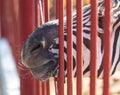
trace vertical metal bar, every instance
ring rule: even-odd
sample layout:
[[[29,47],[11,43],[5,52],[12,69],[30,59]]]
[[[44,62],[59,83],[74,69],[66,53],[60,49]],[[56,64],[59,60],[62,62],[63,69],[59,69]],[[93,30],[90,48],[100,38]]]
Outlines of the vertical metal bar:
[[[21,45],[24,43],[22,42],[26,40],[28,35],[33,31],[35,27],[34,26],[35,23],[33,22],[35,21],[34,16],[33,14],[35,13],[33,12],[34,10],[33,0],[24,0],[26,1],[22,0],[19,0],[19,25],[20,41]],[[35,87],[36,85],[36,80],[34,79],[31,80],[27,78],[22,78],[21,76],[21,82],[20,80],[21,84],[21,89],[20,87],[21,91],[21,95],[35,95],[36,91]],[[24,70],[20,70],[20,74],[26,73],[29,71]]]
[[[56,95],[61,95],[59,94],[58,94],[58,90],[59,90],[58,86],[59,84],[59,80],[58,79],[60,78],[54,78],[55,87],[55,91]],[[59,19],[59,0],[56,0],[56,19]],[[59,53],[59,55],[60,55],[60,54]]]
[[[28,34],[33,31],[33,15],[31,15],[33,11],[32,10],[31,5],[32,5],[31,1],[27,0],[26,1],[28,2],[24,2],[24,0],[22,5],[21,2],[22,4],[22,0],[21,1],[20,3],[19,0],[14,3],[8,0],[2,0],[2,22],[3,20],[2,27],[2,31],[4,32],[3,36],[7,38],[11,44],[12,48],[12,49],[14,52],[14,56],[16,59],[17,64],[19,62],[19,58],[16,54],[15,52],[18,50],[19,51],[18,49],[16,50],[15,46],[19,45],[21,49],[21,47],[23,42],[27,37]],[[27,78],[24,79],[20,76],[21,86],[20,91],[21,89],[21,95],[26,95],[35,94],[34,91],[34,80],[31,80]],[[27,74],[25,73],[29,72],[25,70],[22,70],[18,68],[20,70],[18,70],[20,75],[21,75],[21,73]],[[15,10],[14,10],[15,8],[19,13],[19,14],[18,16]],[[16,9],[17,8],[17,4],[19,4],[19,10]],[[16,17],[18,21],[19,19],[19,22],[16,22]],[[8,13],[6,16],[6,12]],[[19,28],[19,29],[16,28],[20,27]],[[29,9],[28,11],[26,10]],[[10,19],[11,17],[11,20],[8,19]],[[14,5],[15,3],[16,5]],[[8,17],[9,15],[9,18]]]
[[[44,0],[44,16],[45,22],[49,21],[49,3],[48,5],[49,1],[48,0]],[[47,89],[45,89],[46,93],[45,95],[50,95],[50,91],[49,80],[45,83],[44,87],[45,85],[46,87],[45,88]]]
[[[44,4],[45,10],[45,22],[49,21],[49,1],[47,0],[45,0],[45,4],[44,2],[45,6]]]
[[[48,0],[42,0],[42,3],[40,0],[39,4],[40,2],[40,8],[42,4],[42,10],[39,11],[43,11],[41,13],[41,17],[42,21],[41,19],[42,23],[40,24],[43,24],[49,20],[49,9],[47,8],[49,8],[48,4]],[[50,90],[49,86],[50,88],[49,83],[49,79],[48,82],[41,83],[42,87],[42,95],[50,95]]]
[[[43,95],[42,88],[42,82],[39,82],[39,94],[37,95]]]
[[[42,21],[47,22],[49,19],[49,11],[48,0],[42,0],[42,3],[43,15],[44,20]]]
[[[72,95],[73,93],[73,89],[72,91],[73,85],[72,86],[73,83],[73,64],[72,49],[73,45],[72,36],[72,0],[67,0],[67,95]]]
[[[59,0],[56,0],[56,17],[58,20],[59,16]]]
[[[103,26],[104,32],[104,37],[103,35],[104,39],[103,38],[104,46],[104,51],[103,62],[104,74],[103,78],[104,76],[103,80],[104,78],[103,82],[104,81],[103,91],[103,95],[110,95],[110,72],[111,58],[111,51],[110,53],[111,49],[111,39],[110,41],[111,37],[111,15],[110,11],[111,7],[111,0],[104,0],[105,13]]]
[[[90,95],[96,95],[96,80],[97,72],[96,68],[97,64],[96,66],[97,62],[97,41],[98,27],[98,21],[97,6],[97,0],[91,0],[91,19],[90,17],[91,21],[91,33],[90,40],[91,38],[90,43],[90,52],[91,50],[90,57]]]
[[[35,25],[37,28],[40,24],[41,19],[40,16],[40,10],[41,12],[40,7],[39,1],[40,2],[39,0],[35,0],[34,4],[35,2],[34,6],[35,4],[35,14],[34,12],[35,19]]]
[[[40,22],[41,20],[40,24],[43,24],[44,22],[44,17],[43,8],[43,4],[42,0],[39,0],[39,4],[40,12]]]
[[[2,30],[1,24],[2,26],[1,21],[1,14],[0,17],[0,40],[2,36],[1,28]],[[2,10],[2,0],[0,0],[0,15],[2,12],[1,13]]]
[[[49,84],[49,80],[46,82],[42,83],[42,92],[43,94],[41,95],[50,95],[50,90],[49,86],[50,88]]]
[[[47,86],[45,81],[43,84],[42,82],[42,89],[43,95],[47,95]]]
[[[58,95],[64,95],[64,13],[63,4],[63,0],[59,0],[59,13],[60,11],[59,16],[59,58],[60,56],[59,63],[59,73],[58,86]]]
[[[40,3],[42,6],[41,10],[39,11],[43,11],[41,13],[41,17],[42,21],[41,19],[42,23],[40,24],[44,24],[45,22],[45,0],[41,0]],[[41,87],[42,95],[46,95],[46,83],[41,83],[43,82],[40,83]]]
[[[45,22],[44,23],[48,21],[49,21],[49,8],[48,4],[50,2],[47,0],[43,0],[42,4],[43,2],[44,6],[43,4],[44,11],[43,14],[44,12],[44,18]],[[49,79],[47,82],[43,83],[43,95],[50,95],[50,89],[49,86],[50,88],[49,83]]]
[[[49,80],[46,82],[47,86],[47,95],[50,95],[50,80]]]
[[[42,12],[43,18],[44,19],[43,22],[45,22],[45,0],[41,0],[42,4],[42,10],[43,14]]]
[[[40,14],[39,1],[38,0],[34,0],[33,3],[33,9],[34,7],[33,16],[34,17],[33,21],[34,19],[33,23],[35,26],[36,29],[40,24]],[[34,83],[35,85],[34,89],[35,93],[35,95],[43,95],[39,93],[42,91],[39,89],[40,85],[38,84],[40,84],[38,80],[37,79]]]
[[[82,95],[83,91],[82,93],[82,87],[83,73],[83,69],[82,68],[83,64],[83,60],[82,56],[83,52],[83,46],[82,48],[83,44],[83,12],[82,8],[83,4],[83,0],[76,0],[76,5],[77,19],[77,27],[76,42],[76,51],[77,49],[76,55],[77,61],[76,59],[77,63],[77,68],[76,73],[77,81],[76,85],[77,83],[77,95]]]

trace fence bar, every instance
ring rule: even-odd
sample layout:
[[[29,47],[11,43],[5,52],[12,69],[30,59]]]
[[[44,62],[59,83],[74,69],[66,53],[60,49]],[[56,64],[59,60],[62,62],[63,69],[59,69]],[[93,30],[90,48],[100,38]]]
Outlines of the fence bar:
[[[34,15],[34,1],[32,0],[24,0],[26,1],[22,0],[19,0],[19,26],[20,40],[21,46],[23,43],[23,41],[25,41],[30,33],[34,30],[35,19],[33,13]],[[35,90],[36,86],[36,80],[34,78],[30,80],[29,78],[22,78],[21,76],[21,95],[32,95],[30,94],[35,95],[37,92],[36,88]],[[28,73],[28,71],[20,70],[21,75],[22,74],[24,74]],[[39,94],[39,91],[38,92]]]
[[[1,25],[2,27],[1,21],[1,17],[3,16],[0,15],[0,40],[2,36],[1,28],[2,29],[2,28]],[[0,13],[2,13],[2,0],[0,0]]]
[[[110,72],[111,58],[111,52],[110,54],[111,48],[111,39],[110,41],[111,37],[111,29],[110,31],[111,27],[110,24],[111,26],[111,15],[110,11],[111,7],[111,0],[104,0],[105,13],[103,26],[104,32],[104,36],[103,40],[104,44],[104,51],[103,62],[104,74],[103,78],[104,76],[103,80],[104,78],[103,83],[104,81],[103,91],[103,95],[110,95]]]
[[[43,94],[41,95],[50,95],[50,88],[48,87],[50,87],[49,83],[49,79],[47,82],[42,83],[42,92]]]
[[[42,19],[43,22],[41,24],[44,24],[45,22],[49,21],[49,6],[48,6],[48,0],[42,0],[41,4],[42,4],[42,8],[43,10],[41,10],[42,12],[41,12],[41,17],[44,17]],[[49,86],[49,80],[46,82],[40,84],[42,84],[42,95],[50,95],[50,88],[49,88],[50,86]],[[43,13],[42,12],[43,12]]]
[[[77,32],[76,37],[77,35],[76,40],[76,48],[77,52],[76,53],[77,57],[76,55],[77,61],[76,59],[77,63],[77,69],[76,73],[77,81],[76,86],[77,84],[77,95],[82,95],[83,91],[82,90],[82,84],[83,80],[82,82],[83,78],[83,68],[82,70],[83,62],[83,56],[82,58],[83,50],[83,46],[82,48],[83,44],[83,10],[82,12],[83,8],[82,10],[83,2],[83,0],[76,0],[76,5],[77,19]]]
[[[42,82],[39,82],[39,94],[37,95],[43,95],[42,88]]]
[[[59,16],[59,0],[56,0],[56,17],[58,20]]]
[[[73,44],[72,37],[72,0],[67,0],[67,95],[73,95],[73,89],[72,91],[73,85],[72,86],[73,83],[73,64],[72,49],[73,45],[72,42]]]
[[[59,63],[59,73],[58,86],[58,95],[64,95],[64,13],[63,4],[63,0],[59,0],[59,13],[60,11],[59,16],[59,58],[60,56]]]
[[[90,52],[91,50],[90,57],[90,95],[96,95],[96,79],[97,73],[96,69],[97,61],[97,39],[98,27],[97,29],[98,25],[98,21],[97,6],[97,2],[99,1],[95,0],[91,0],[90,4],[91,2],[91,19],[90,17],[91,23],[91,35],[90,40],[91,38],[90,43]]]
[[[44,4],[45,12],[45,22],[49,21],[49,1],[47,0],[45,0],[45,4],[44,2],[45,6]]]
[[[34,8],[33,6],[34,10],[33,12],[35,13],[33,13],[34,19],[34,23],[33,23],[35,26],[36,29],[39,25],[40,27],[40,25],[42,21],[39,19],[41,19],[40,16],[40,10],[39,1],[38,0],[34,0],[33,4]],[[41,92],[42,94],[42,90],[40,88],[41,81],[40,83],[37,79],[35,82],[35,88],[34,86],[35,94],[38,95],[42,95]],[[41,21],[41,22],[40,23],[40,21]]]
[[[42,82],[42,91],[43,95],[47,95],[47,86],[45,81],[43,84]]]
[[[38,27],[41,23],[42,22],[40,16],[40,10],[41,12],[40,7],[39,0],[35,0],[34,4],[35,2],[34,6],[35,4],[35,14],[34,12],[35,20],[35,26]],[[40,2],[41,2],[41,1],[40,0]]]

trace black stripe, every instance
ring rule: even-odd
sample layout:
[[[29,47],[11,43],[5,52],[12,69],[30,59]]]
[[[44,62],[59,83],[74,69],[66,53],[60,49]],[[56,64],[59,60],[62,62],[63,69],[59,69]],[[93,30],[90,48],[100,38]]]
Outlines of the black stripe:
[[[116,25],[117,24],[120,22],[120,16],[115,23],[113,25],[113,30]]]
[[[68,54],[67,53],[67,49],[68,48],[64,47],[64,53]]]
[[[103,65],[102,67],[103,61],[102,64],[101,63],[99,70],[98,68],[98,72],[97,77],[99,77],[103,70]]]
[[[76,51],[76,45],[73,41],[73,47]]]
[[[59,44],[55,44],[53,47],[53,49],[59,49]]]
[[[112,72],[112,74],[114,74],[118,65],[118,64],[120,61],[120,50],[119,52],[119,56],[114,68]]]
[[[85,38],[86,37],[83,37],[83,41],[85,46],[89,49],[90,49],[90,40]]]
[[[73,58],[73,71],[75,69],[76,65],[76,61],[74,57]]]
[[[116,30],[114,38],[113,48],[112,57],[112,64],[113,64],[115,57],[117,45],[117,43],[120,31],[120,25]]]
[[[83,71],[83,75],[90,71],[90,65],[88,65],[88,67]]]
[[[87,34],[90,34],[90,31],[89,30],[85,30],[84,28],[83,32]],[[89,27],[88,26],[88,28],[89,28]]]

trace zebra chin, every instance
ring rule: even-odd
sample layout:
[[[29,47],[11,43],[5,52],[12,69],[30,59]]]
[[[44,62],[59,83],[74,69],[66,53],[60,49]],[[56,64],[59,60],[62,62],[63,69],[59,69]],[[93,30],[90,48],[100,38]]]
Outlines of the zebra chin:
[[[34,77],[38,80],[42,81],[46,81],[51,77],[55,77],[57,74],[57,66],[58,66],[57,62],[51,61],[39,67],[33,68],[30,69],[31,72]]]

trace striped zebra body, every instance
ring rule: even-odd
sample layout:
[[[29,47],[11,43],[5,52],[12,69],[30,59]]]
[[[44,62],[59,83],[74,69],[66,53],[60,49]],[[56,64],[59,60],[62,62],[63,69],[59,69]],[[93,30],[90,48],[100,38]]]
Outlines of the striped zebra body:
[[[118,0],[114,0],[112,10],[111,8],[112,16],[112,38],[111,36],[112,49],[111,54],[112,52],[112,65],[110,73],[112,74],[118,69],[120,69],[120,20],[119,11],[117,11],[120,7],[120,1]],[[85,76],[89,76],[90,70],[90,25],[91,27],[90,20],[90,5],[83,7],[83,75]],[[97,39],[98,43],[97,50],[98,57],[97,58],[97,65],[98,77],[101,77],[102,75],[103,70],[102,67],[102,63],[104,51],[103,46],[103,28],[103,20],[104,12],[103,1],[100,1],[98,4],[98,17],[99,15],[98,22],[98,34]],[[73,17],[73,24],[72,22],[73,30],[73,36],[72,34],[73,40],[73,75],[76,76],[76,30],[76,14],[74,14]],[[66,23],[65,21],[64,28],[64,59],[65,77],[67,74],[67,64],[70,64],[68,63],[67,62],[67,34],[66,30],[67,28]],[[53,53],[56,58],[58,58],[59,52],[59,38],[56,38],[55,41],[55,45],[51,46],[52,48],[49,49],[49,52]],[[57,76],[58,72],[57,71],[55,76]]]

